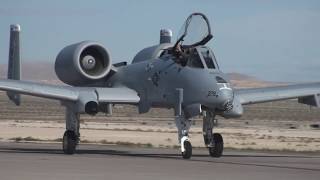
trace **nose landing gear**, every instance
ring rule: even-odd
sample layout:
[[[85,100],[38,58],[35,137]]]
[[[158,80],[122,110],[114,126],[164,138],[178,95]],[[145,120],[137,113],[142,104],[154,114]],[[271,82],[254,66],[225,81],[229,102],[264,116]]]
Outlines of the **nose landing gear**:
[[[189,140],[188,136],[183,136],[181,140],[181,149],[182,157],[185,159],[190,159],[192,155],[192,146]]]
[[[190,119],[186,119],[184,115],[183,115],[179,117],[176,117],[176,125],[178,129],[178,139],[180,143],[182,157],[185,159],[190,159],[192,155],[192,147],[188,134],[191,125],[191,121]]]

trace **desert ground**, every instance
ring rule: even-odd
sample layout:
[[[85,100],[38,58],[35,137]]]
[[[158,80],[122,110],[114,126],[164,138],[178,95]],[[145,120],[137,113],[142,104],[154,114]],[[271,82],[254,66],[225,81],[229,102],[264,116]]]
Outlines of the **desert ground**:
[[[316,108],[312,108],[308,106],[297,103],[297,99],[284,101],[246,106],[244,116],[239,119],[225,119],[217,116],[218,124],[214,131],[222,134],[225,142],[225,147],[229,149],[287,151],[320,152],[320,110]],[[108,116],[101,113],[95,116],[81,115],[81,121],[80,138],[82,143],[115,144],[151,147],[175,147],[178,145],[177,136],[177,131],[174,123],[172,110],[162,109],[153,109],[148,113],[139,115],[135,106],[117,105],[113,108],[113,116]],[[57,101],[27,96],[22,96],[22,103],[21,107],[14,106],[7,98],[4,93],[0,93],[0,141],[8,142],[12,141],[17,142],[22,142],[29,141],[42,143],[45,142],[55,142],[60,141],[65,129],[64,114],[64,109]],[[194,147],[204,147],[202,133],[202,117],[193,118],[193,123],[190,134],[192,143]]]

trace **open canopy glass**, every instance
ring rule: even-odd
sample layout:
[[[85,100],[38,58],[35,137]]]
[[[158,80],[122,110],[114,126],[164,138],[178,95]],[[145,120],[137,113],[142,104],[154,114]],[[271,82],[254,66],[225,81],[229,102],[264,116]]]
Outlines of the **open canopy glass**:
[[[175,47],[179,45],[186,48],[200,45],[204,45],[213,37],[211,33],[211,30],[209,22],[207,18],[204,14],[200,13],[192,13],[187,19],[180,30],[177,41],[175,45]]]

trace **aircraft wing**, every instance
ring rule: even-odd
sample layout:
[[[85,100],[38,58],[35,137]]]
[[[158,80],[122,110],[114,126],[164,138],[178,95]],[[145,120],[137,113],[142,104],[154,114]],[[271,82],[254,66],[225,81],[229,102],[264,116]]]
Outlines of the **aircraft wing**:
[[[57,85],[50,85],[39,83],[25,81],[15,80],[11,80],[5,79],[7,80],[0,80],[0,90],[13,92],[40,97],[59,100],[66,101],[77,101],[86,96],[91,97],[95,97],[98,102],[107,103],[128,103],[133,104],[137,103],[141,100],[135,91],[126,87],[104,88],[98,87],[100,88],[92,87],[76,87]]]
[[[307,83],[305,84],[297,84],[281,86],[271,87],[259,88],[239,89],[235,89],[235,97],[238,98],[239,102],[244,105],[247,104],[252,104],[273,101],[289,99],[294,99],[298,98],[300,104],[301,103],[306,104],[314,106],[320,107],[320,83]]]

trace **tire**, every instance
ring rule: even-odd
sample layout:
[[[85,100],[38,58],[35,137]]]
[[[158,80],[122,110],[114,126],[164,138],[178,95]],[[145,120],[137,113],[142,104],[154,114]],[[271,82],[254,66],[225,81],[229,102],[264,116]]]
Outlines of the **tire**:
[[[63,148],[63,152],[66,154],[70,154],[70,155],[75,153],[77,143],[77,139],[78,139],[74,131],[67,130],[67,132],[66,130],[63,136],[63,143],[62,141]]]
[[[182,153],[182,157],[185,159],[190,159],[192,155],[192,146],[190,142],[189,141],[185,141],[184,144],[185,151],[183,152]]]
[[[214,143],[213,141],[214,146],[209,148],[209,153],[211,157],[217,157],[217,158],[222,156],[224,147],[223,138],[220,133],[214,133],[213,135],[213,139]]]

